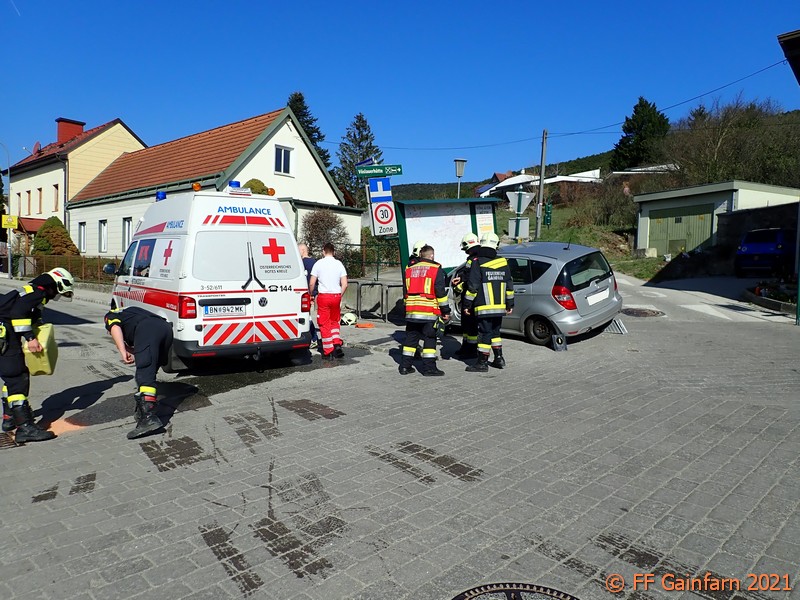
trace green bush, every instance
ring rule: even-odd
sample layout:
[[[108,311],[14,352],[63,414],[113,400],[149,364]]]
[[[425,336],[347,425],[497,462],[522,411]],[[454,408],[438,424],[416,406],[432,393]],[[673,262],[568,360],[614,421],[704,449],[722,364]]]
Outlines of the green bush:
[[[78,256],[79,252],[66,229],[61,221],[58,217],[53,216],[47,219],[42,225],[35,235],[32,250],[32,254],[37,255],[49,255]]]

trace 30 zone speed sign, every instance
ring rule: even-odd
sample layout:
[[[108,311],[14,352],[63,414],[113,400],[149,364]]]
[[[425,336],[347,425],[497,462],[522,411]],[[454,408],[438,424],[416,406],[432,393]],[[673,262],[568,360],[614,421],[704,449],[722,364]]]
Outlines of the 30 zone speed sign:
[[[397,229],[395,209],[393,202],[376,202],[372,204],[373,226],[373,231],[374,235],[392,235],[397,233]]]

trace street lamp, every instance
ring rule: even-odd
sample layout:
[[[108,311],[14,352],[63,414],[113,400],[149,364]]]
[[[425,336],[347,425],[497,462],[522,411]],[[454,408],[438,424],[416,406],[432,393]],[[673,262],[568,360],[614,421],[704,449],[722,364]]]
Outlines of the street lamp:
[[[457,198],[461,199],[460,198],[460,183],[461,177],[463,177],[465,165],[468,159],[458,158],[454,159],[456,174],[458,181],[458,185]]]

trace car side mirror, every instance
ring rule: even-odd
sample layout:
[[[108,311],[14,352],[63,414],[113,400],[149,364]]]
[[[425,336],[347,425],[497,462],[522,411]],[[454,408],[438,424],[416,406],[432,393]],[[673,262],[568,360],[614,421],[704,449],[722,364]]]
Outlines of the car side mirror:
[[[116,275],[117,273],[117,268],[115,263],[108,263],[104,265],[102,270],[105,274],[112,275]]]

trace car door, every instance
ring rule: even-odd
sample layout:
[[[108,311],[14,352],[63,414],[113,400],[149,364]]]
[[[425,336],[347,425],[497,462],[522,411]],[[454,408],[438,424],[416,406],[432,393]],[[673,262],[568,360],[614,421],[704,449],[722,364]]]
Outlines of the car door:
[[[506,257],[510,268],[514,293],[514,309],[510,315],[506,315],[503,320],[503,328],[523,332],[525,319],[532,314],[540,314],[547,315],[552,311],[547,310],[543,312],[537,299],[541,292],[536,285],[550,268],[552,264],[542,259],[526,257]]]

